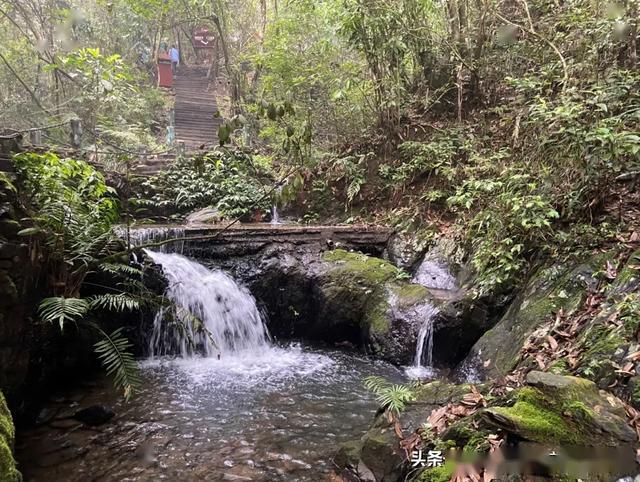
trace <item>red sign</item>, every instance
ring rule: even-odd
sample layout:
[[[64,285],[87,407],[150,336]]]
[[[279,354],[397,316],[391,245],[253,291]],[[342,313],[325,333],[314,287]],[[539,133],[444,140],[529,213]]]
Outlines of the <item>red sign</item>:
[[[214,49],[215,38],[214,34],[207,29],[203,28],[195,31],[193,38],[194,47],[204,49]]]

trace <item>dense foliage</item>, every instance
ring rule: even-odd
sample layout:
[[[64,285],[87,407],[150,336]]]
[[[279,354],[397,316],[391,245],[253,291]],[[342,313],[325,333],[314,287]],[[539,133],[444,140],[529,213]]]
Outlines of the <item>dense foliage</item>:
[[[143,212],[145,207],[151,211],[159,210],[165,215],[169,214],[179,218],[192,211],[210,206],[218,210],[222,219],[248,218],[254,213],[263,217],[272,207],[272,197],[267,184],[272,182],[268,170],[254,163],[252,157],[240,151],[225,150],[212,152],[189,159],[184,159],[174,164],[167,170],[144,181],[142,185],[143,194],[137,202]]]
[[[125,263],[111,261],[112,257],[120,261],[123,245],[111,229],[119,211],[113,189],[106,186],[103,176],[85,162],[73,159],[62,159],[52,153],[42,154],[20,154],[13,159],[19,183],[14,187],[19,195],[21,206],[28,216],[22,221],[30,226],[17,233],[29,239],[32,260],[40,266],[49,296],[39,302],[38,314],[44,322],[58,324],[61,331],[73,327],[88,329],[98,335],[96,350],[103,362],[108,373],[113,374],[116,385],[124,390],[125,396],[129,396],[138,384],[137,366],[128,350],[130,345],[119,329],[108,334],[94,315],[99,311],[133,312],[152,300],[140,281],[142,273]],[[98,271],[110,274],[114,282],[107,292],[86,297],[82,296],[81,289],[88,275]]]

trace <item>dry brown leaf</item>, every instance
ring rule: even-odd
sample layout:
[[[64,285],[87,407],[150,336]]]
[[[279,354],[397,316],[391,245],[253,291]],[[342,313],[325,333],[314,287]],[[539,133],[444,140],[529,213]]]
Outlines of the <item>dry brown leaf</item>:
[[[396,434],[396,435],[400,440],[404,439],[404,437],[400,423],[397,420],[394,424],[394,430]]]
[[[629,240],[629,242],[635,242],[639,240],[640,238],[640,236],[637,231],[635,231],[630,235]]]
[[[567,339],[573,337],[568,332],[557,329],[556,330],[555,328],[554,333],[562,338],[563,338]]]
[[[625,358],[627,360],[636,361],[640,360],[640,351],[637,351],[629,355]]]
[[[553,336],[549,335],[546,338],[551,350],[555,351],[558,347],[558,343]]]

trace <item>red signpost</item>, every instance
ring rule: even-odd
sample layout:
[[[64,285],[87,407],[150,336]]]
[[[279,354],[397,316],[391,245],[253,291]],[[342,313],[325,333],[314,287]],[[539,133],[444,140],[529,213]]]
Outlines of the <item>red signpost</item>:
[[[194,32],[193,39],[193,44],[195,48],[202,49],[213,49],[215,42],[215,35],[206,28],[199,28]]]

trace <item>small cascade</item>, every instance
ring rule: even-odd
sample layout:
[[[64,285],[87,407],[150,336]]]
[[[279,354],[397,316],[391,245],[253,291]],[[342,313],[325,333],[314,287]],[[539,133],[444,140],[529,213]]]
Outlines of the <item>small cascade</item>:
[[[130,241],[133,246],[142,246],[158,242],[165,241],[176,238],[182,238],[186,235],[184,227],[178,226],[150,226],[148,227],[137,227],[130,229]],[[184,241],[177,241],[167,243],[154,248],[154,250],[162,252],[183,252]],[[118,226],[115,233],[125,241],[127,237],[127,230],[125,226]]]
[[[433,346],[434,320],[439,311],[439,309],[429,303],[425,303],[415,310],[421,321],[420,329],[418,333],[415,356],[413,365],[406,368],[407,375],[411,378],[429,378],[434,375],[433,362]]]
[[[280,224],[279,215],[277,207],[277,204],[274,203],[272,207],[272,215],[271,224],[278,225],[276,224]]]
[[[438,312],[437,308],[431,307],[432,309],[426,316],[419,331],[416,348],[416,354],[414,360],[414,367],[431,367],[433,362],[433,321],[435,316]]]
[[[221,271],[208,269],[204,266],[181,255],[146,251],[153,261],[161,266],[169,282],[169,286],[166,295],[173,303],[175,307],[162,309],[157,313],[149,346],[151,357],[178,354],[185,358],[197,355],[208,357],[238,355],[244,353],[253,355],[270,348],[268,332],[254,299],[246,289],[241,287],[230,277]]]
[[[412,282],[433,289],[453,291],[458,289],[457,280],[449,272],[447,268],[443,263],[430,259],[425,259],[421,264],[413,277]]]
[[[276,225],[281,224],[281,223],[278,211],[278,201],[281,197],[282,195],[283,187],[284,186],[280,185],[277,187],[276,194],[275,199],[274,199],[272,207],[272,215],[271,224]]]

